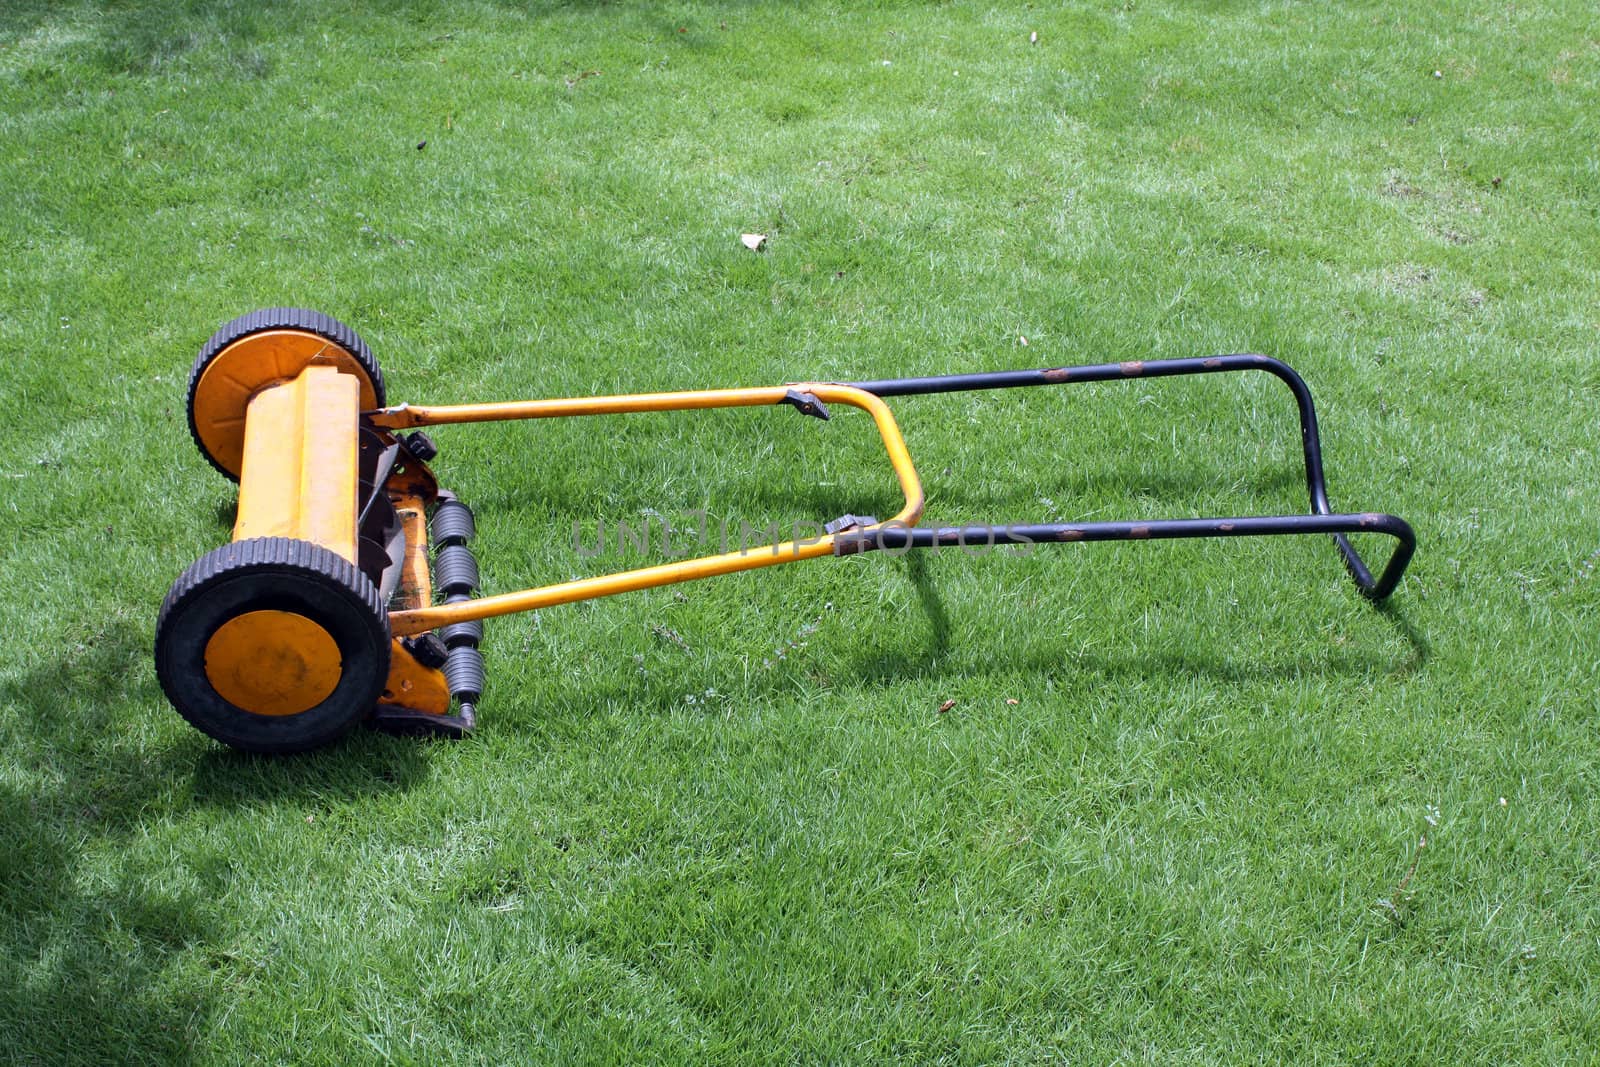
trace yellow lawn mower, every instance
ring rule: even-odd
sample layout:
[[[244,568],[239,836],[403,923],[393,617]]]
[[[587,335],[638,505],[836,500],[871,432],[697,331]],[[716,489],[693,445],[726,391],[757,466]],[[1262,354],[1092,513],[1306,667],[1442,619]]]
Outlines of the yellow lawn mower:
[[[1302,378],[1285,363],[1262,355],[1237,355],[913,378],[446,406],[388,405],[383,373],[367,345],[347,326],[317,311],[273,307],[225,323],[201,348],[188,379],[187,410],[191,432],[204,457],[240,486],[233,541],[195,561],[175,582],[160,609],[154,646],[158,679],[173,706],[196,728],[238,749],[282,754],[325,746],[365,720],[386,729],[458,736],[472,729],[486,674],[479,650],[485,618],[823,556],[938,547],[1297,534],[1330,534],[1360,592],[1376,602],[1394,591],[1415,549],[1414,533],[1404,519],[1381,513],[1334,513],[1327,499],[1314,407]],[[823,525],[821,536],[479,598],[472,511],[439,485],[429,467],[438,449],[420,427],[470,422],[784,405],[825,420],[830,404],[860,408],[873,418],[904,496],[904,506],[889,520],[847,514]],[[918,528],[925,500],[916,470],[885,397],[1242,371],[1271,373],[1288,385],[1298,407],[1310,511],[1303,514],[1126,522],[1034,523]],[[1376,579],[1347,538],[1358,531],[1390,535],[1397,545]]]

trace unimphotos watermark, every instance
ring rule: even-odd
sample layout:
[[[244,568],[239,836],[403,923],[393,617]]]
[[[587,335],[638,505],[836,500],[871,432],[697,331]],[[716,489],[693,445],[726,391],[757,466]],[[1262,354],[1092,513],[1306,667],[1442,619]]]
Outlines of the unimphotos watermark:
[[[668,559],[680,559],[709,553],[714,548],[717,553],[796,555],[829,536],[823,524],[810,520],[796,520],[786,526],[779,520],[758,528],[743,520],[717,519],[713,527],[711,515],[703,509],[686,510],[676,521],[652,509],[637,519],[619,519],[612,525],[601,519],[594,522],[588,537],[582,521],[572,522],[572,549],[582,559],[610,554],[624,557],[653,555],[653,548]],[[1016,527],[983,525],[945,527],[926,523],[920,529],[933,532],[933,540],[925,549],[935,554],[945,549],[956,549],[970,556],[982,556],[1001,548],[1014,555],[1025,556],[1032,553],[1036,543]],[[902,555],[912,550],[911,525],[893,519],[878,526],[871,538],[877,550],[892,555]],[[845,538],[855,536],[852,530],[836,535]]]

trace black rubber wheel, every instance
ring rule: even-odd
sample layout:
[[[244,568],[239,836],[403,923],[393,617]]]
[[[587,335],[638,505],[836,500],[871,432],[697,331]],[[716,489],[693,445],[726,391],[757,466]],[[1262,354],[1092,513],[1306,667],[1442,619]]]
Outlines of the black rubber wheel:
[[[386,406],[386,390],[382,371],[373,353],[353,328],[328,315],[308,309],[282,307],[262,309],[240,316],[224,324],[202,345],[190,371],[186,392],[186,409],[190,432],[198,448],[210,463],[230,479],[238,481],[238,473],[219,459],[205,439],[196,416],[196,395],[205,372],[216,358],[236,342],[256,334],[285,330],[308,334],[337,346],[352,357],[371,389],[377,407]],[[278,376],[273,370],[265,373],[267,381]]]
[[[387,678],[391,654],[387,616],[377,589],[353,564],[321,546],[293,539],[261,538],[228,544],[199,559],[174,584],[161,608],[156,628],[155,655],[158,681],[176,710],[201,731],[239,750],[266,753],[289,753],[317,748],[339,739],[375,707]],[[311,632],[328,654],[321,660],[321,671],[337,680],[301,691],[323,696],[303,711],[263,713],[240,706],[217,690],[234,685],[208,671],[208,650],[216,652],[219,632],[229,625],[249,637],[251,621],[263,619]],[[244,664],[254,678],[268,678],[286,658],[281,645],[276,658],[263,651],[257,661]],[[306,668],[290,648],[288,667]],[[241,646],[236,637],[231,644],[236,655]]]

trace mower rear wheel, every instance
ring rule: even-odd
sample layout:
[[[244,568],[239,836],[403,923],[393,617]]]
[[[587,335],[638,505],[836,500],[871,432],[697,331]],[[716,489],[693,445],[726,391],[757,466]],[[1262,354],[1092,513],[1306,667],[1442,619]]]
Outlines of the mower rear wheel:
[[[260,538],[227,544],[196,561],[173,585],[161,609],[156,628],[155,657],[159,683],[178,712],[201,731],[233,747],[251,752],[286,753],[314,749],[340,738],[376,706],[389,671],[390,639],[386,614],[378,590],[350,561],[314,543],[284,538]]]
[[[204,456],[222,473],[237,481],[242,460],[246,411],[252,397],[264,387],[297,377],[309,365],[332,365],[360,380],[360,403],[364,410],[383,406],[387,400],[381,368],[368,347],[352,328],[320,312],[297,308],[269,308],[249,313],[224,324],[202,345],[188,378],[187,411],[191,433]]]

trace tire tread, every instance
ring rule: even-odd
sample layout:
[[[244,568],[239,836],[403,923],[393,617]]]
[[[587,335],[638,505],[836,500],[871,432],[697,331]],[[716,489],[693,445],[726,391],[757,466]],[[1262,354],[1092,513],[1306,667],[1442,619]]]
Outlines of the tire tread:
[[[194,397],[201,378],[214,359],[230,345],[244,337],[273,330],[290,329],[307,332],[339,346],[355,358],[369,378],[379,407],[386,405],[386,388],[381,368],[370,349],[353,328],[327,314],[309,309],[290,307],[273,307],[249,312],[225,323],[202,345],[191,367],[186,388],[186,406],[189,429],[195,444],[211,464],[230,479],[237,480],[237,476],[224,468],[210,455],[200,437],[194,415]]]
[[[258,752],[294,752],[326,744],[347,732],[362,716],[356,713],[334,730],[286,735],[279,741],[246,740],[229,734],[226,726],[190,707],[184,694],[192,690],[194,683],[172,673],[182,668],[170,664],[163,649],[182,639],[181,617],[195,602],[197,610],[205,611],[204,598],[218,585],[252,574],[263,576],[296,574],[316,579],[331,596],[347,598],[347,605],[358,609],[375,652],[383,657],[370,700],[359,698],[362,714],[374,707],[387,671],[389,634],[387,613],[378,589],[354,564],[321,545],[297,539],[267,537],[229,543],[197,560],[173,583],[159,611],[155,631],[156,666],[159,683],[178,712],[196,728],[235,747]]]

